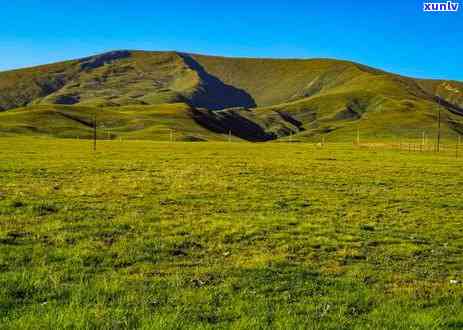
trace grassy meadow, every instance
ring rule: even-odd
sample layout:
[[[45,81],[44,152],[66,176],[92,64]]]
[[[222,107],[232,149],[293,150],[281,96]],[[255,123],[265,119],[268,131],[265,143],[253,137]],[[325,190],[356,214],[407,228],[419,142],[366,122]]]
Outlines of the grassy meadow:
[[[77,328],[206,329],[210,328],[265,329],[454,329],[463,327],[463,178],[461,171],[463,160],[450,150],[439,154],[355,147],[350,144],[326,144],[323,148],[311,143],[268,143],[262,144],[215,142],[199,143],[136,141],[99,141],[97,151],[92,153],[92,142],[85,140],[18,137],[0,139],[0,329]]]

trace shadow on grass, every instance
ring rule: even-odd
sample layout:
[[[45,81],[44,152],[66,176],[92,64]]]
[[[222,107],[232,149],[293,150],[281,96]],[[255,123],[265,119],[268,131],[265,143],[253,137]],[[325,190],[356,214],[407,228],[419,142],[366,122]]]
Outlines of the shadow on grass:
[[[235,107],[239,107],[252,108],[256,106],[254,99],[244,90],[226,84],[216,77],[210,74],[191,56],[187,54],[179,54],[188,66],[189,67],[197,72],[201,80],[201,89],[194,94],[191,102],[191,106],[205,108],[211,110],[217,110]]]

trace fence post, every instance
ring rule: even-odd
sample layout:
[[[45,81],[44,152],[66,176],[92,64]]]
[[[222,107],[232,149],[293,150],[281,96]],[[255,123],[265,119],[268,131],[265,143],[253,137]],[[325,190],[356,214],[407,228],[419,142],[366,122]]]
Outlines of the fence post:
[[[458,136],[456,146],[456,158],[458,158],[459,149],[460,141],[460,136]]]
[[[96,113],[94,114],[93,127],[93,151],[96,151],[97,135],[97,128]]]
[[[421,151],[423,151],[425,144],[425,133],[423,130],[422,135],[422,140],[421,147]]]
[[[440,98],[439,100],[439,104],[438,121],[438,126],[437,143],[437,152],[440,152],[440,148],[441,132],[441,113],[440,102]]]

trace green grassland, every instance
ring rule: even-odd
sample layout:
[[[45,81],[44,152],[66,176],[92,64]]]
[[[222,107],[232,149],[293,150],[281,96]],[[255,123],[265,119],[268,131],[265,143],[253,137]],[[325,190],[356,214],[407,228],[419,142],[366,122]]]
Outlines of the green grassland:
[[[172,52],[117,51],[75,60],[0,73],[0,329],[71,328],[140,328],[144,329],[201,328],[430,329],[463,328],[463,237],[461,233],[463,218],[461,162],[463,150],[458,151],[459,136],[463,133],[463,83],[455,81],[412,79],[347,61],[323,60],[228,58]],[[98,151],[92,152],[95,122]],[[442,144],[439,153],[434,152],[438,133]]]
[[[152,106],[130,106],[98,108],[94,107],[59,105],[41,105],[16,109],[0,113],[0,136],[10,136],[25,135],[32,136],[88,139],[93,136],[93,128],[95,117],[97,124],[97,139],[139,139],[170,140],[171,130],[176,140],[190,141],[203,140],[226,140],[225,136],[210,131],[196,124],[192,116],[192,110],[187,104],[167,104]]]
[[[355,140],[359,131],[363,142],[374,142],[395,143],[411,141],[415,144],[425,134],[428,139],[434,139],[438,131],[438,120],[439,106],[431,103],[421,104],[417,102],[391,102],[382,104],[380,109],[369,111],[358,118],[353,109],[334,111],[329,109],[338,109],[339,98],[330,99],[331,105],[325,97],[322,101],[316,98],[308,101],[300,101],[271,107],[248,110],[242,108],[213,111],[195,108],[183,103],[162,104],[147,106],[134,106],[101,107],[74,105],[36,105],[0,112],[0,136],[27,136],[87,139],[92,137],[95,117],[97,124],[97,139],[126,140],[145,140],[168,141],[172,138],[178,141],[224,141],[229,139],[229,132],[233,141],[251,140],[249,141],[289,140],[304,142],[320,142],[322,138],[329,142],[350,143]],[[452,145],[463,133],[463,117],[441,107],[441,138]]]
[[[97,152],[93,152],[90,140],[41,138],[35,137],[3,137],[0,141],[0,328],[6,329],[69,328],[131,328],[154,329],[166,328],[303,329],[454,329],[463,327],[463,218],[461,160],[450,150],[441,153],[413,152],[328,143],[322,148],[310,143],[169,143],[146,141],[98,141]],[[124,110],[117,111],[122,121]]]

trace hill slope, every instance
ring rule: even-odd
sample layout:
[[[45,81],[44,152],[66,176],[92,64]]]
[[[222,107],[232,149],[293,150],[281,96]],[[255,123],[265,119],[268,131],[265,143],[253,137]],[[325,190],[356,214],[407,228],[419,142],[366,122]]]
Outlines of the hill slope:
[[[80,117],[90,113],[98,113],[99,120],[117,136],[156,139],[167,134],[161,132],[173,129],[186,140],[225,139],[229,132],[239,138],[254,141],[266,141],[296,133],[300,139],[313,139],[322,134],[342,139],[359,128],[368,136],[380,138],[401,135],[416,135],[420,130],[435,131],[438,108],[443,110],[443,128],[451,135],[463,131],[463,83],[454,81],[412,79],[350,62],[325,59],[298,60],[227,58],[171,52],[115,51],[91,57],[31,68],[0,73],[0,112],[0,131],[4,134],[21,133],[63,136],[88,136],[89,122],[83,122]],[[63,116],[63,111],[72,112],[72,116]]]

